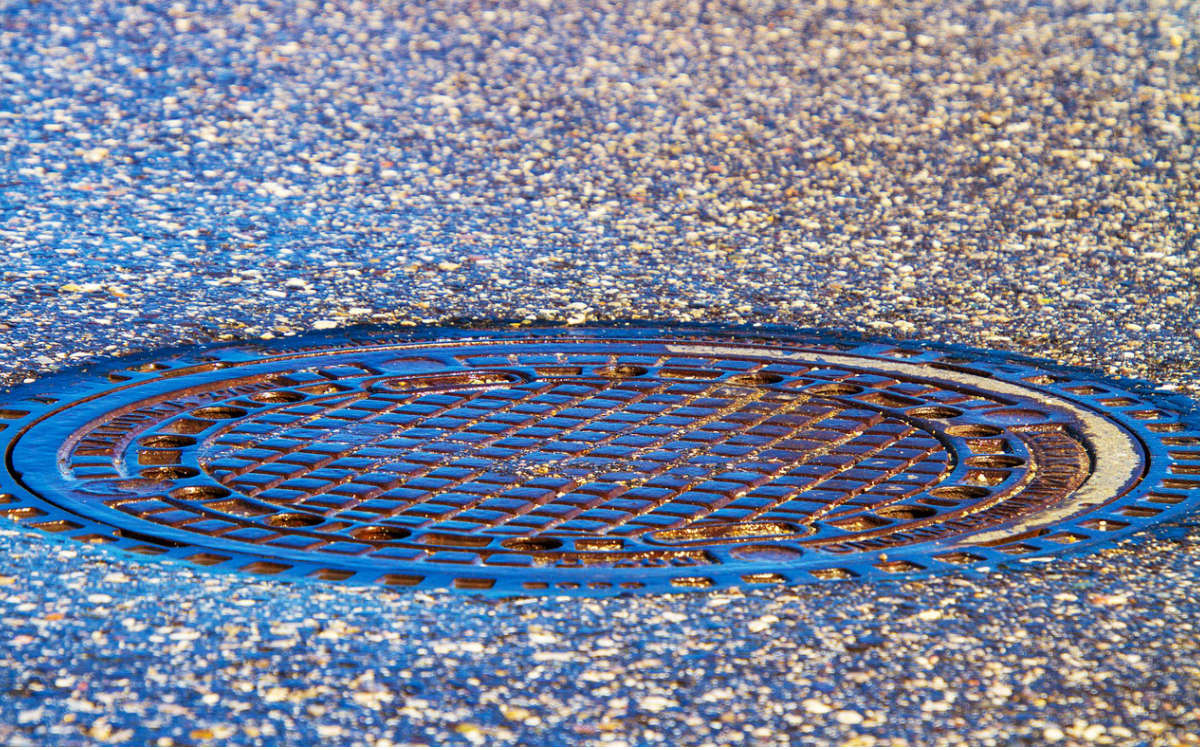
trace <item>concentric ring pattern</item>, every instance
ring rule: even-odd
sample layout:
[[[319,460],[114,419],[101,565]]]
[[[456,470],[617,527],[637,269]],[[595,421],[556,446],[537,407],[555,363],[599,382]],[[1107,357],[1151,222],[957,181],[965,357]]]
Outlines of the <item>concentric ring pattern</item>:
[[[661,591],[929,574],[1085,550],[1190,510],[1200,496],[1200,436],[1184,402],[1061,368],[994,354],[792,334],[662,326],[551,330],[407,330],[176,351],[51,378],[1,399],[0,512],[38,529],[147,556],[266,575],[406,587],[440,587],[496,594]]]

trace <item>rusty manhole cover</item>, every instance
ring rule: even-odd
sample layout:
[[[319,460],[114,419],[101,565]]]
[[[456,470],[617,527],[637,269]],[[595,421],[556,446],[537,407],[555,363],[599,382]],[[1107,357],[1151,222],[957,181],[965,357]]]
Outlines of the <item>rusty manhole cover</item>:
[[[0,403],[1,512],[34,528],[153,557],[275,576],[511,593],[593,593],[920,575],[1081,551],[1190,510],[1200,496],[1200,437],[1185,402],[1005,355],[757,332],[670,327],[549,330],[428,330],[219,346],[92,368],[26,386]]]

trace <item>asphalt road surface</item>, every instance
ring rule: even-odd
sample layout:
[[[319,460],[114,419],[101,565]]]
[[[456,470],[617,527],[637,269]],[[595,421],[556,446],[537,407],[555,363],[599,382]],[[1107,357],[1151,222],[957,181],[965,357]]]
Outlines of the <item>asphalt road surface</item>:
[[[10,385],[94,358],[180,343],[270,337],[361,323],[410,324],[501,319],[569,324],[639,318],[797,325],[974,345],[1043,356],[1200,395],[1200,155],[1200,5],[1182,0],[1111,2],[548,2],[536,3],[283,1],[118,3],[15,0],[0,10],[0,380]],[[5,522],[0,532],[0,739],[9,744],[699,743],[1200,744],[1200,529],[1186,523],[1091,556],[961,578],[601,599],[527,598],[484,602],[459,595],[278,583],[119,559],[96,547],[56,541]]]

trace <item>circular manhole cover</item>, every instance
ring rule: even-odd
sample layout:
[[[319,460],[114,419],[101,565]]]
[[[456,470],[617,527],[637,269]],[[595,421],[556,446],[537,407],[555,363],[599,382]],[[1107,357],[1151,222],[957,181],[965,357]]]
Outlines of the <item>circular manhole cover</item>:
[[[1085,549],[1190,510],[1200,497],[1200,431],[1187,419],[1187,402],[1006,355],[795,335],[681,327],[547,330],[424,330],[218,346],[92,368],[20,388],[0,404],[0,441],[6,457],[0,476],[0,512],[35,528],[151,556],[276,576],[511,593],[617,592],[927,574]]]

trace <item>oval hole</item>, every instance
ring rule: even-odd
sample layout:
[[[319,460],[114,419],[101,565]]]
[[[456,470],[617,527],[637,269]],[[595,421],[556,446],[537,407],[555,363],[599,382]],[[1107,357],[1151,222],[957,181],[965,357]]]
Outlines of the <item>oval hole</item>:
[[[901,520],[912,520],[933,517],[937,513],[934,509],[925,507],[908,505],[898,505],[879,509],[875,511],[876,515],[887,518]]]
[[[851,395],[860,393],[865,389],[861,386],[845,383],[825,383],[814,385],[804,390],[809,393],[820,395]]]
[[[141,465],[152,465],[175,464],[180,460],[181,454],[179,450],[138,450],[138,463]]]
[[[169,492],[170,496],[177,499],[193,501],[200,501],[216,499],[227,497],[232,493],[225,488],[208,485],[197,485],[195,486],[182,487]]]
[[[306,399],[305,395],[292,391],[268,391],[253,395],[252,397],[255,402],[276,404],[283,403],[293,403]]]
[[[382,388],[398,391],[427,390],[450,390],[464,388],[475,388],[517,383],[523,382],[518,374],[501,371],[473,371],[455,373],[391,378],[378,384]]]
[[[625,364],[598,368],[595,373],[602,377],[614,379],[619,379],[636,377],[644,375],[648,372],[647,368],[636,365]]]
[[[926,406],[911,409],[906,412],[907,415],[915,418],[930,419],[944,419],[956,417],[961,415],[962,411],[957,409],[941,406]]]
[[[153,435],[142,438],[139,442],[141,446],[152,448],[171,448],[195,445],[195,439],[184,435]]]
[[[1003,429],[994,426],[977,424],[952,425],[945,430],[947,434],[958,437],[973,438],[994,437],[1003,434]]]
[[[675,368],[669,367],[660,369],[658,375],[663,378],[690,380],[713,380],[717,379],[721,376],[720,372],[711,370],[687,368]]]
[[[159,466],[145,469],[140,472],[140,476],[144,478],[158,481],[194,477],[199,473],[196,468],[184,466]]]
[[[411,531],[402,528],[387,526],[366,526],[357,529],[351,532],[351,536],[356,539],[363,541],[391,541],[404,539],[411,536]]]
[[[582,368],[577,366],[545,366],[535,368],[535,372],[540,376],[545,377],[567,377],[578,376],[582,374]]]
[[[847,518],[829,522],[830,525],[845,531],[868,531],[884,527],[889,525],[891,519],[886,520],[871,514],[861,514],[856,516],[852,516]]]
[[[480,536],[460,534],[438,533],[424,534],[418,541],[422,544],[463,548],[479,548],[488,546],[495,538],[488,536]]]
[[[348,390],[346,387],[330,383],[323,383],[297,389],[303,392],[313,395],[327,395],[339,393]]]
[[[734,524],[706,524],[676,529],[669,529],[653,533],[649,537],[654,541],[664,543],[699,542],[714,540],[746,538],[769,536],[788,536],[811,532],[808,528],[787,522],[761,522]]]
[[[1066,382],[1066,379],[1044,374],[1040,374],[1024,378],[1025,381],[1031,383],[1041,385],[1048,385],[1062,382]]]
[[[787,562],[801,557],[804,553],[799,549],[781,545],[747,545],[731,550],[730,555],[741,560],[768,562]]]
[[[1010,468],[1023,465],[1025,461],[1019,457],[1007,455],[983,455],[979,456],[971,456],[965,459],[966,465],[981,468]]]
[[[938,507],[949,508],[957,507],[959,503],[955,501],[942,499],[932,498],[928,498],[922,499],[922,502]]]
[[[270,517],[265,520],[266,524],[273,527],[287,528],[308,527],[319,525],[326,520],[322,517],[308,514],[296,513],[281,513]]]
[[[532,552],[553,550],[561,547],[564,543],[559,539],[547,537],[530,537],[526,538],[518,538],[505,540],[500,545],[505,548],[516,551]]]
[[[934,497],[950,500],[961,500],[976,499],[988,496],[991,491],[983,487],[975,486],[960,486],[935,487],[928,493]]]
[[[215,424],[213,421],[206,420],[194,419],[187,417],[181,417],[166,427],[176,433],[197,434],[204,431]]]
[[[735,375],[727,379],[729,383],[741,385],[769,385],[779,383],[784,379],[782,375],[769,372],[755,372],[753,373],[744,373]]]
[[[227,406],[211,406],[197,409],[191,412],[192,416],[203,419],[229,419],[241,417],[246,415],[246,410],[240,408]]]

